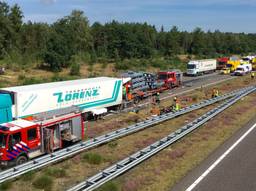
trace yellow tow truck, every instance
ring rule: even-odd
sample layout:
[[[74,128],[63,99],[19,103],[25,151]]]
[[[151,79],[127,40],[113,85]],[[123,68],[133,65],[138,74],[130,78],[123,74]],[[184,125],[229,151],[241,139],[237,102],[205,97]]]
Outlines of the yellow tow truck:
[[[221,74],[229,74],[235,71],[240,64],[241,63],[240,60],[229,60],[226,65],[221,71]]]

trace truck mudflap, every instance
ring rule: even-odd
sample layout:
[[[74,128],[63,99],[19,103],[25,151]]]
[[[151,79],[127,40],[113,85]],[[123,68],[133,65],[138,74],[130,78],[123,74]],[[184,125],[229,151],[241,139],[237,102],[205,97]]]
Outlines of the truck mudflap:
[[[14,166],[15,164],[14,162],[11,166],[10,163],[11,162],[13,161],[5,161],[1,160],[0,165],[0,169],[5,169],[7,167]]]

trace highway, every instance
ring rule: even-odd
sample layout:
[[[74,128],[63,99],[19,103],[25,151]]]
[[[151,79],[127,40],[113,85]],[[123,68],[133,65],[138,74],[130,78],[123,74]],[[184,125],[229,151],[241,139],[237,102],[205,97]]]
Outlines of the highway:
[[[215,151],[204,161],[200,165],[190,172],[176,185],[172,189],[171,191],[215,191],[251,191],[256,190],[256,183],[255,179],[256,175],[256,169],[255,165],[256,161],[256,115],[255,113],[255,117],[246,125],[242,128],[233,136],[220,147]]]

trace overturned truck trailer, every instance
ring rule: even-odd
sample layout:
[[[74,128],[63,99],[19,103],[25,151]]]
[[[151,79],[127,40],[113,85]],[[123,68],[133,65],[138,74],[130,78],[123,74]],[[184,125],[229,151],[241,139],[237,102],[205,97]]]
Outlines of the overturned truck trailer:
[[[27,118],[40,113],[56,111],[62,109],[74,106],[78,107],[82,113],[86,113],[96,109],[107,108],[120,105],[122,102],[122,80],[117,78],[99,77],[100,78],[95,78],[48,83],[13,87],[0,89],[0,122],[7,122],[19,118]]]

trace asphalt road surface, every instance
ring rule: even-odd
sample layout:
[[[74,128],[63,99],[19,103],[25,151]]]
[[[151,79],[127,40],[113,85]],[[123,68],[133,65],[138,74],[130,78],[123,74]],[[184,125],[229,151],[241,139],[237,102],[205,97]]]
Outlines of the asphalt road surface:
[[[255,116],[245,127],[241,129],[233,136],[220,147],[215,151],[204,161],[197,167],[181,180],[178,184],[173,187],[172,191],[256,191],[256,123],[256,113]]]

